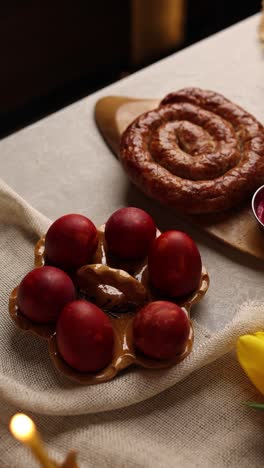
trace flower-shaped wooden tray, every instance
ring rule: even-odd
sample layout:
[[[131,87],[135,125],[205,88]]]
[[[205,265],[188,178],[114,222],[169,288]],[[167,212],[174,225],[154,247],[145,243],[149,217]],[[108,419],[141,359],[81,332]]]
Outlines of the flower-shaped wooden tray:
[[[107,367],[96,373],[81,373],[68,366],[59,354],[56,341],[56,324],[44,325],[34,323],[21,314],[17,305],[17,287],[12,291],[9,303],[9,312],[12,319],[20,329],[31,332],[48,341],[50,356],[56,368],[64,375],[81,384],[96,384],[110,380],[124,369],[134,364],[148,369],[158,369],[172,366],[183,360],[191,351],[194,338],[192,324],[188,341],[184,352],[171,360],[161,360],[151,359],[141,354],[133,347],[133,320],[138,308],[148,301],[162,299],[149,285],[147,272],[146,259],[141,262],[128,262],[120,264],[107,253],[104,240],[104,226],[98,228],[99,244],[91,265],[85,265],[74,274],[73,279],[81,297],[83,296],[94,302],[108,313],[113,326],[114,334],[114,348],[112,361]],[[203,266],[199,289],[189,296],[181,299],[177,302],[185,311],[189,317],[191,307],[202,299],[209,286],[209,278],[206,270]],[[35,246],[35,267],[40,267],[45,264],[44,255],[45,238],[43,236]]]
[[[209,215],[192,215],[185,217],[179,214],[179,217],[184,218],[201,228],[212,236],[233,247],[240,251],[251,255],[257,258],[264,260],[264,237],[252,213],[250,203],[245,204],[226,212]],[[103,137],[116,156],[119,156],[119,148],[121,135],[128,125],[141,114],[147,111],[157,108],[160,102],[158,99],[139,99],[121,96],[107,96],[98,100],[95,107],[95,119],[98,127]]]

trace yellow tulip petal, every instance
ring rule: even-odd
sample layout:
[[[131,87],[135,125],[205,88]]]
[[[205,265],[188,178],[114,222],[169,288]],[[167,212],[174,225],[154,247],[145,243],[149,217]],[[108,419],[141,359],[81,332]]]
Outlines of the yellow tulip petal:
[[[254,336],[260,337],[259,338],[264,340],[264,331],[259,331],[255,333]]]
[[[239,362],[241,366],[244,370],[252,382],[263,395],[264,393],[264,332],[258,332],[254,335],[245,335],[240,337],[237,342],[237,354]]]

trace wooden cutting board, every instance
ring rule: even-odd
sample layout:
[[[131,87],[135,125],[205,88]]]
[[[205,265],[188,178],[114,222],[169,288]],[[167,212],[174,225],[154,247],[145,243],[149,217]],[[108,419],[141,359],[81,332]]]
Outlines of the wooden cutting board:
[[[264,230],[261,230],[252,213],[250,203],[246,205],[222,214],[198,216],[191,216],[187,218],[192,224],[196,224],[211,235],[229,245],[234,247],[239,250],[260,259],[264,259]],[[120,137],[122,133],[131,122],[142,113],[155,108],[159,105],[159,100],[145,99],[135,99],[127,97],[117,96],[108,96],[97,101],[95,108],[95,119],[98,127],[103,137],[117,157],[119,152]]]

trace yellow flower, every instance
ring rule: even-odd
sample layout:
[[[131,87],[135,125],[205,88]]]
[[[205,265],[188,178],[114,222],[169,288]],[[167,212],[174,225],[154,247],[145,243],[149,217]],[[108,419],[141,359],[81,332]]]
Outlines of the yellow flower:
[[[237,342],[237,354],[239,362],[241,366],[244,370],[252,382],[260,392],[264,395],[264,332],[257,332],[252,335],[245,335],[240,337]]]

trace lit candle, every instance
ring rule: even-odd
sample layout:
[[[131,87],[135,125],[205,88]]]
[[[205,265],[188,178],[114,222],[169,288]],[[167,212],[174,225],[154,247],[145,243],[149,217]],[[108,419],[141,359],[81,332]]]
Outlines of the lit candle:
[[[13,416],[10,422],[10,430],[14,437],[18,440],[23,443],[30,448],[32,452],[43,468],[55,468],[58,466],[53,462],[51,461],[46,453],[38,432],[34,423],[29,417],[25,415],[20,413]]]

